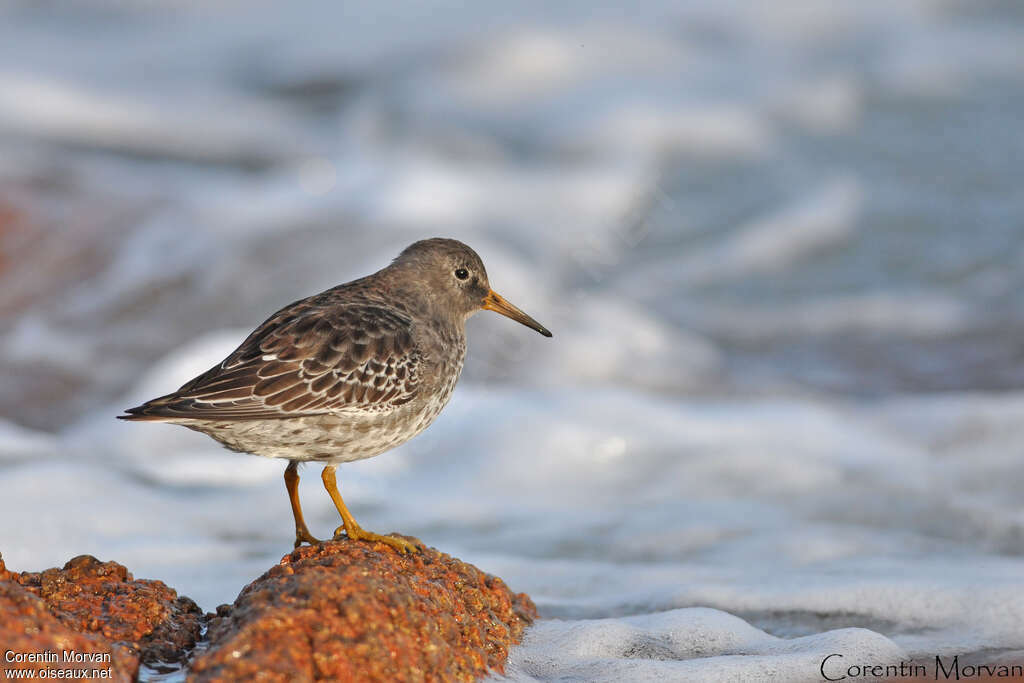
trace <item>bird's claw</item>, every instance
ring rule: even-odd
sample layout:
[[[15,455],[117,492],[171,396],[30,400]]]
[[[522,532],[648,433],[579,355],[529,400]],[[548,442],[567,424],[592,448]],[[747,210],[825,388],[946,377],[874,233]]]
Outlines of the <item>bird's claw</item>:
[[[323,542],[310,534],[307,530],[301,530],[297,529],[294,544],[294,548],[299,548],[303,542],[307,543],[310,545],[316,545]]]
[[[412,540],[396,535],[383,535],[367,531],[357,526],[351,528],[341,525],[334,532],[334,541],[346,537],[351,540],[357,540],[383,543],[393,548],[402,555],[422,551],[422,543],[416,539]]]

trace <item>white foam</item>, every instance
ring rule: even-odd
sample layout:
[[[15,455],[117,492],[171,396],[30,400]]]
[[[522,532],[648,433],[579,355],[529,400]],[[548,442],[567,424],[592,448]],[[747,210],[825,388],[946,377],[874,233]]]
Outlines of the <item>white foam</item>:
[[[783,207],[738,228],[731,238],[708,252],[691,255],[679,267],[679,273],[690,282],[724,279],[752,273],[777,271],[819,250],[849,239],[856,227],[856,220],[862,200],[862,191],[854,178],[838,178],[829,181],[792,205]]]
[[[782,116],[795,121],[818,133],[833,133],[850,130],[859,122],[863,109],[863,89],[852,78],[839,75],[830,75],[809,83],[800,83],[793,86],[791,90],[782,94],[774,108]]]
[[[257,101],[244,100],[205,102],[201,94],[193,93],[184,109],[180,98],[170,110],[167,102],[152,98],[141,100],[137,91],[131,94],[86,89],[80,85],[48,79],[38,73],[30,76],[0,72],[0,130],[19,135],[30,135],[62,142],[194,160],[232,163],[265,162],[296,154],[302,149],[288,129],[272,121],[266,106]],[[219,113],[229,108],[245,110],[248,114],[227,124]]]
[[[803,335],[825,335],[855,332],[894,333],[925,337],[941,337],[967,329],[975,319],[966,302],[944,294],[916,291],[899,292],[890,290],[884,293],[847,295],[825,295],[798,302],[769,307],[762,306],[724,305],[714,311],[705,313],[704,323],[721,333],[751,340]]]
[[[60,443],[50,434],[29,429],[5,419],[0,419],[0,459],[9,460],[19,460],[40,459],[52,457],[58,453]]]
[[[569,144],[606,150],[610,148],[622,155],[636,155],[637,150],[663,150],[697,156],[730,158],[763,154],[770,150],[774,142],[774,134],[769,125],[745,108],[725,105],[711,106],[699,106],[646,101],[617,102],[576,131]],[[619,148],[613,148],[611,141]]]
[[[727,613],[712,609],[690,608],[640,616],[566,622],[558,620],[545,621],[528,631],[523,646],[513,650],[507,673],[508,679],[515,681],[540,680],[637,681],[686,680],[716,681],[755,680],[820,681],[822,661],[833,653],[843,653],[841,661],[887,665],[907,659],[900,648],[882,636],[864,629],[845,629],[787,640],[772,636]]]

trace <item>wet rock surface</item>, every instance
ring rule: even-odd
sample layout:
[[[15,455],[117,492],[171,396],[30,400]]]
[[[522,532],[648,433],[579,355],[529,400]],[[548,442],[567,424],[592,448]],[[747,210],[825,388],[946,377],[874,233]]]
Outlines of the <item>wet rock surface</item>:
[[[375,680],[379,681],[476,680],[491,671],[502,671],[510,646],[520,640],[525,627],[538,615],[528,595],[511,593],[503,581],[436,550],[428,548],[421,553],[401,555],[383,544],[341,541],[299,548],[243,590],[232,606],[222,606],[209,625],[209,648],[193,661],[189,677],[193,681],[247,680],[259,673],[262,680]]]
[[[54,650],[55,638],[70,639],[71,647],[57,648],[58,653],[79,644],[114,653],[124,672],[138,668],[139,663],[171,662],[182,660],[196,643],[201,633],[203,614],[196,604],[159,581],[133,578],[124,566],[114,562],[102,562],[91,556],[84,555],[73,558],[60,569],[52,568],[39,572],[10,572],[0,563],[0,585],[3,589],[4,608],[18,618],[0,623],[0,641],[18,643],[18,648],[6,647],[21,652],[46,652]]]

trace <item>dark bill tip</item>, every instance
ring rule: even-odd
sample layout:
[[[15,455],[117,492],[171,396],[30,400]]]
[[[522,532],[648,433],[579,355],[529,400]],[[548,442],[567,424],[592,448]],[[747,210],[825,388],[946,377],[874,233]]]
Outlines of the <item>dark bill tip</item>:
[[[484,299],[482,305],[483,309],[497,312],[526,326],[549,338],[553,336],[550,331],[534,319],[516,307],[492,290],[490,290]]]

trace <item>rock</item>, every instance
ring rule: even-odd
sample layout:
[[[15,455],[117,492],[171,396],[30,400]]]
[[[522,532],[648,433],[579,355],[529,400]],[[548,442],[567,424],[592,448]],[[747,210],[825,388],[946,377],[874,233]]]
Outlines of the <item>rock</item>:
[[[190,681],[281,680],[312,679],[388,681],[451,680],[469,681],[503,670],[508,651],[538,614],[528,595],[512,593],[501,580],[434,549],[406,556],[381,543],[339,541],[295,550],[243,590],[232,606],[221,606],[216,614],[203,617],[196,605],[159,581],[134,579],[124,566],[85,555],[71,559],[62,569],[17,573],[8,571],[0,557],[0,644],[19,659],[0,662],[0,668],[46,670],[50,677],[72,677],[71,670],[93,670],[93,675],[125,682],[136,679],[142,666],[175,661],[182,667],[191,652],[198,651],[188,671]],[[204,620],[209,620],[207,642],[196,648]],[[80,653],[69,659],[64,652]]]
[[[101,636],[78,631],[53,613],[46,603],[15,582],[0,580],[0,640],[3,651],[0,661],[0,671],[33,671],[38,676],[42,670],[67,672],[66,677],[101,677],[116,681],[131,681],[136,678],[139,668],[139,658],[126,647],[111,643]],[[79,653],[80,656],[64,653]]]
[[[512,593],[501,580],[434,549],[405,556],[380,543],[341,541],[299,548],[243,590],[233,605],[219,608],[208,629],[209,645],[191,664],[190,682],[250,680],[259,673],[261,680],[475,680],[493,671],[502,672],[509,647],[520,640],[524,628],[538,615],[528,595]]]
[[[7,571],[0,559],[0,586],[4,586],[5,608],[20,616],[21,622],[0,620],[0,642],[17,641],[28,651],[47,651],[57,637],[79,636],[74,642],[88,643],[118,653],[118,661],[133,660],[135,670],[139,664],[181,660],[196,643],[201,633],[202,613],[196,604],[159,581],[134,579],[125,567],[115,562],[101,562],[92,556],[82,555],[67,562],[62,569],[51,568],[41,572],[24,572],[19,574]],[[55,630],[57,624],[63,629],[36,633],[31,624],[37,622]],[[43,618],[45,609],[49,614],[49,620]]]

